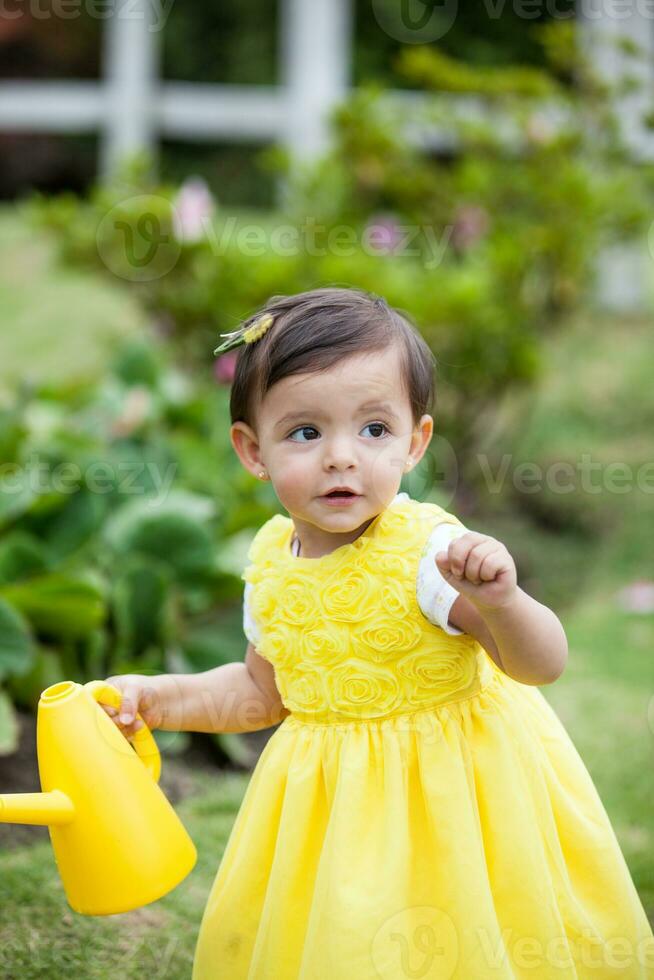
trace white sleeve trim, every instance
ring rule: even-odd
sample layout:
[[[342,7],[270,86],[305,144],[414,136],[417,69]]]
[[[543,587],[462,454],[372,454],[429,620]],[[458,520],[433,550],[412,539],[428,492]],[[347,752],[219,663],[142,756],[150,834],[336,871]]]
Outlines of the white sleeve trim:
[[[423,551],[419,566],[417,580],[417,596],[420,609],[428,620],[450,634],[459,635],[465,632],[449,622],[449,610],[460,593],[443,578],[434,559],[437,552],[447,550],[450,541],[467,533],[468,529],[462,525],[455,525],[447,523],[441,523],[434,528]]]
[[[245,582],[243,605],[243,630],[249,642],[256,646],[258,645],[260,636],[258,627],[251,613],[249,603],[250,593],[253,586],[251,582]]]

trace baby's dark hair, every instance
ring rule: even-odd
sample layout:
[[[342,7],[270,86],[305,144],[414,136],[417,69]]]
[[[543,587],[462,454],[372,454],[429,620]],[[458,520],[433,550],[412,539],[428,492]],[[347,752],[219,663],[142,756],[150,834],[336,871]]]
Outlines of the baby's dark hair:
[[[274,315],[274,322],[260,339],[239,347],[230,399],[231,422],[242,421],[254,428],[256,412],[267,391],[283,378],[293,375],[327,370],[344,358],[368,351],[381,351],[395,344],[401,353],[401,374],[410,403],[415,426],[425,413],[433,414],[435,357],[408,315],[388,305],[382,297],[355,288],[325,287],[286,296],[272,296],[263,307],[245,321],[245,326],[267,313]]]

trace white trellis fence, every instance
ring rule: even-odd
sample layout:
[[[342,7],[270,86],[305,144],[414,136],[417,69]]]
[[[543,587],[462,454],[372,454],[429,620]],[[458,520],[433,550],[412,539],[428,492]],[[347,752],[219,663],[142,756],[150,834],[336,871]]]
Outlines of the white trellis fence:
[[[153,0],[115,0],[103,30],[102,75],[101,81],[6,81],[0,83],[0,131],[68,133],[96,132],[100,134],[99,176],[110,176],[125,156],[145,150],[155,156],[158,138],[167,137],[197,141],[239,140],[262,144],[272,141],[285,143],[296,161],[317,156],[329,143],[328,113],[350,90],[353,23],[353,0],[280,0],[278,51],[283,71],[280,86],[228,85],[173,82],[160,79],[160,42],[165,23],[166,3]],[[646,4],[624,0],[579,0],[577,20],[583,43],[607,76],[614,77],[624,69],[637,72],[644,89],[624,96],[621,113],[624,133],[636,159],[654,159],[654,134],[641,123],[642,114],[652,105],[652,58],[626,66],[627,56],[606,42],[624,35],[654,54],[653,13]],[[642,266],[620,254],[600,256],[606,267],[601,279],[606,301],[620,306],[640,293]],[[407,137],[438,149],[450,141],[449,133],[419,123],[407,130]],[[406,101],[414,110],[425,97],[419,93],[389,92],[388,101]],[[482,113],[486,110],[474,99],[458,99],[462,113]]]

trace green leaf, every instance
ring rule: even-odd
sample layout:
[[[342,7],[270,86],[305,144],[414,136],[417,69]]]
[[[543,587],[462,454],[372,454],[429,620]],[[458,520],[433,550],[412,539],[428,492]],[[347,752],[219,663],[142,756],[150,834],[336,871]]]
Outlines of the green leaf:
[[[113,593],[113,605],[117,636],[122,654],[126,656],[138,655],[151,645],[165,645],[167,630],[167,606],[170,594],[171,575],[168,566],[135,556],[116,578]]]
[[[112,366],[112,372],[120,378],[126,385],[135,385],[142,384],[152,388],[156,387],[162,370],[161,359],[151,344],[138,337],[124,342],[115,357]]]
[[[0,491],[0,529],[31,509],[38,499],[37,491],[30,483],[25,474],[17,472],[15,476],[10,474],[5,474],[2,487]]]
[[[105,668],[109,642],[109,637],[107,629],[99,628],[88,633],[82,640],[81,660],[85,669],[85,676],[89,679],[97,679],[107,674]]]
[[[80,637],[102,624],[105,616],[104,598],[98,584],[89,579],[73,578],[62,574],[53,574],[27,580],[23,583],[0,588],[0,596],[13,604],[32,624],[34,628],[61,637]]]
[[[47,558],[45,550],[39,540],[34,536],[22,530],[15,530],[6,535],[0,542],[0,583],[8,583],[46,571],[47,565]]]
[[[105,528],[105,538],[115,550],[124,554],[138,552],[151,558],[166,562],[175,572],[178,578],[183,579],[211,574],[214,567],[214,546],[209,530],[194,513],[211,513],[213,506],[209,499],[187,493],[185,503],[196,511],[190,514],[185,505],[183,510],[179,498],[173,502],[168,501],[158,506],[151,501],[138,501],[121,509]]]
[[[33,663],[35,653],[32,636],[28,624],[20,613],[6,601],[0,598],[0,679],[15,674],[23,674],[27,672]]]
[[[13,753],[18,748],[19,734],[19,730],[17,718],[11,701],[5,692],[0,689],[0,756]]]
[[[199,522],[206,522],[216,516],[216,503],[208,496],[178,488],[170,488],[164,499],[159,500],[149,496],[143,496],[125,503],[110,517],[105,529],[108,539],[117,544],[132,533],[133,529],[142,519],[157,516],[181,514]]]
[[[17,405],[10,408],[0,408],[0,458],[5,463],[9,462],[17,464],[19,460],[20,447],[24,440],[27,430],[24,422],[21,417],[19,409]]]
[[[46,539],[53,558],[58,559],[66,557],[80,547],[99,530],[106,514],[108,505],[106,497],[86,490],[75,492],[64,508],[51,521],[47,528]]]
[[[190,748],[192,741],[191,732],[183,731],[171,731],[156,729],[153,734],[158,747],[161,753],[172,757],[180,755]]]
[[[239,604],[235,611],[221,611],[220,620],[189,628],[182,638],[181,645],[183,654],[195,670],[207,670],[219,665],[242,660],[247,642],[242,633],[242,608]]]
[[[245,767],[250,767],[254,760],[253,754],[239,734],[235,732],[220,732],[211,734],[211,737],[219,746],[232,763]]]
[[[21,676],[10,676],[6,683],[7,690],[14,703],[34,711],[36,710],[41,693],[48,687],[55,683],[68,678],[58,651],[40,647],[36,650],[33,663],[28,672]]]

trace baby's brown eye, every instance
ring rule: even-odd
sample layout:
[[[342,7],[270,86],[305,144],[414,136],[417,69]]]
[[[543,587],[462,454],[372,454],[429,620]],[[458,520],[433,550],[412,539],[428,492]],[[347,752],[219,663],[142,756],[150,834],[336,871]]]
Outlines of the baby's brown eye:
[[[313,439],[303,440],[296,440],[291,438],[295,433],[300,432],[304,433],[309,432],[317,432],[317,430],[310,426],[302,426],[290,433],[288,437],[292,441],[314,441]]]
[[[383,423],[379,422],[373,422],[375,423],[370,423],[363,428],[369,428],[379,430],[387,430],[387,426]],[[375,438],[379,438],[380,433],[375,434]]]

